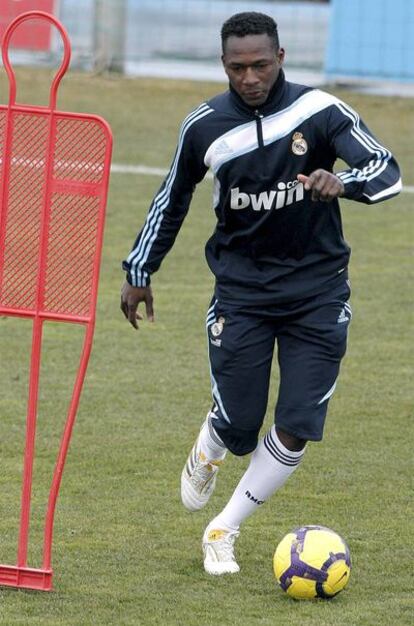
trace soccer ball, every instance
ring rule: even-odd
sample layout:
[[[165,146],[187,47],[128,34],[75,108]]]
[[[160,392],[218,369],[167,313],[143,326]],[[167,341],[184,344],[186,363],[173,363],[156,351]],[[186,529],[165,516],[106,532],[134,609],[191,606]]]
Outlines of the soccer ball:
[[[273,558],[273,567],[276,578],[281,587],[290,596],[296,599],[331,598],[343,590],[349,580],[351,565],[349,548],[341,537],[331,529],[322,526],[310,525],[298,528],[287,534],[278,545]]]

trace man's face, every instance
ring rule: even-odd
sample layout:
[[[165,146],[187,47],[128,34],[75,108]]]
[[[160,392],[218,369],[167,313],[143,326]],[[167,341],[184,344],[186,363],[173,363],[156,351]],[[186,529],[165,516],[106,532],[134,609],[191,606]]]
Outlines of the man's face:
[[[255,107],[262,105],[266,100],[270,91],[277,79],[284,59],[284,52],[283,48],[276,49],[270,37],[266,34],[248,35],[242,37],[230,36],[226,41],[222,60],[225,71],[233,88],[248,106]]]

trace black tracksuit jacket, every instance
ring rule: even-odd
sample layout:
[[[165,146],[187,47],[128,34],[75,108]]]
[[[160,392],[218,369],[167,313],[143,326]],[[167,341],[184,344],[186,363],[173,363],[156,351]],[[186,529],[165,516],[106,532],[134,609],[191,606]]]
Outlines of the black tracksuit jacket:
[[[369,204],[390,198],[401,190],[401,181],[398,165],[389,151],[378,143],[354,110],[329,93],[286,81],[282,70],[266,102],[255,110],[245,104],[232,88],[202,104],[184,120],[174,159],[168,174],[152,203],[146,220],[127,259],[123,263],[129,282],[135,286],[146,286],[173,244],[188,209],[195,186],[210,168],[214,177],[213,205],[217,218],[216,228],[206,245],[207,262],[216,279],[215,295],[219,301],[230,306],[257,306],[278,305],[316,296],[336,287],[346,276],[350,250],[344,239],[338,200],[327,202],[311,201],[311,193],[296,181],[298,173],[309,174],[320,167],[331,172],[337,158],[343,159],[350,167],[337,173],[345,185],[344,197]]]

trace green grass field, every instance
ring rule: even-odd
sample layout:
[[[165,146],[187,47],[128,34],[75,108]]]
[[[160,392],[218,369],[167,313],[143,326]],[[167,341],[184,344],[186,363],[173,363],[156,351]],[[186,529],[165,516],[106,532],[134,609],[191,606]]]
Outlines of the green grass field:
[[[211,207],[211,180],[201,184],[175,247],[154,280],[156,323],[142,323],[138,334],[126,323],[119,309],[119,293],[123,278],[119,264],[128,252],[153,195],[161,183],[160,177],[113,174],[110,186],[95,341],[58,502],[54,538],[54,593],[0,589],[0,624],[75,625],[294,626],[405,626],[413,623],[411,548],[414,530],[410,484],[412,480],[412,339],[413,283],[412,276],[413,194],[404,193],[390,202],[369,207],[346,201],[342,203],[345,234],[353,249],[351,268],[354,314],[348,352],[330,409],[324,442],[308,446],[305,460],[290,482],[245,524],[236,548],[242,572],[234,577],[211,578],[202,571],[200,541],[205,525],[226,502],[249,459],[228,458],[211,503],[196,515],[183,510],[178,492],[181,469],[210,403],[209,374],[203,323],[214,283],[204,261],[203,245],[214,225]],[[114,162],[167,168],[174,149],[179,121],[203,99],[222,89],[221,85],[71,74],[64,80],[59,101],[60,109],[102,114],[114,130]],[[31,321],[0,317],[0,562],[14,564],[16,552]],[[332,602],[295,603],[276,587],[272,571],[272,555],[277,544],[289,529],[302,524],[322,524],[334,528],[348,540],[354,564],[349,587]],[[51,323],[46,325],[37,439],[30,560],[31,566],[39,566],[42,518],[62,424],[80,349],[82,328]],[[359,111],[376,135],[395,152],[402,166],[406,185],[414,185],[413,154],[414,101],[405,99],[372,97],[336,92]],[[18,101],[46,102],[49,73],[20,70]],[[275,367],[265,428],[271,424],[278,375]],[[1,102],[6,102],[4,75],[0,83]]]

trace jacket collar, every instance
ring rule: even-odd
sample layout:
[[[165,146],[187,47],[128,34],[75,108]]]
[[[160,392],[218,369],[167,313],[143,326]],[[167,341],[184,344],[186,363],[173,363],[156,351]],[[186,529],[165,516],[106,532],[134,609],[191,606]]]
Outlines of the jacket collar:
[[[230,84],[229,87],[230,99],[237,110],[250,116],[254,115],[256,111],[263,115],[267,115],[276,111],[286,91],[286,84],[287,82],[282,68],[275,83],[269,93],[269,95],[265,103],[257,107],[248,106]]]

